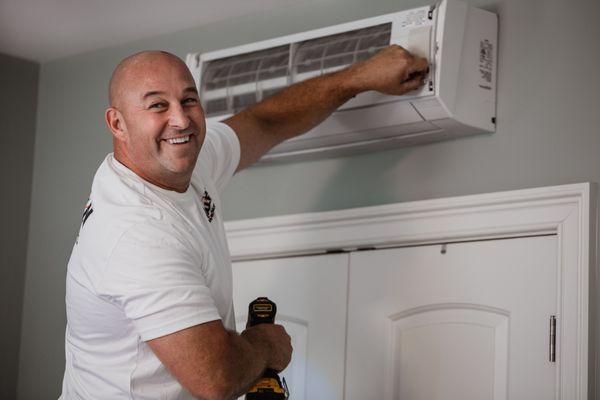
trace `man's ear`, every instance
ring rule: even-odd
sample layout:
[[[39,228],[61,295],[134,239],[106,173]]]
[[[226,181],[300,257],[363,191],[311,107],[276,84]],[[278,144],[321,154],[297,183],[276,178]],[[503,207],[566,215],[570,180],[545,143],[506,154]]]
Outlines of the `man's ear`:
[[[115,138],[122,141],[125,141],[127,137],[127,128],[122,114],[119,110],[114,107],[108,107],[105,113],[105,121],[108,127]]]

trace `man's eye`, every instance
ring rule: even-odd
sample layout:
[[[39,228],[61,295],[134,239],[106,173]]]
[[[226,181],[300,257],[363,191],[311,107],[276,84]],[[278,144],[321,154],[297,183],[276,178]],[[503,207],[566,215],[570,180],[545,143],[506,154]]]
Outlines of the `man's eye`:
[[[160,109],[165,107],[165,104],[163,103],[154,103],[150,105],[149,108]]]
[[[183,103],[186,104],[193,104],[197,103],[198,100],[195,98],[187,98],[183,100]]]

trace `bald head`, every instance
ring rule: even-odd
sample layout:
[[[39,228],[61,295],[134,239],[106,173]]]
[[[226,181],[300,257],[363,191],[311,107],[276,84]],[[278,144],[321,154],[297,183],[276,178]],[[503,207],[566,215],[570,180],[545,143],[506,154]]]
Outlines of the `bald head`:
[[[183,67],[187,72],[187,67],[183,61],[178,57],[170,53],[163,51],[143,51],[129,56],[121,61],[114,70],[109,83],[109,100],[110,106],[120,108],[125,94],[130,84],[135,84],[138,80],[146,71],[159,63],[164,64],[165,63],[170,64],[174,67]]]
[[[105,121],[113,136],[114,157],[136,174],[147,181],[169,190],[185,191],[189,184],[206,132],[204,115],[192,74],[182,60],[172,54],[160,51],[146,51],[127,57],[118,65],[112,75],[109,86],[110,105],[105,112]]]

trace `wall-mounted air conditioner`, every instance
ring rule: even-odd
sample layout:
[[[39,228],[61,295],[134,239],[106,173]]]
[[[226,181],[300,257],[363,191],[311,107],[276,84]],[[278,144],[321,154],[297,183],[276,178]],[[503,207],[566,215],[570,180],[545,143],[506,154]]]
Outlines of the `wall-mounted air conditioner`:
[[[338,154],[418,144],[495,130],[497,16],[490,12],[475,8],[456,0],[444,0],[437,4],[389,14],[208,53],[187,55],[187,64],[196,80],[207,119],[222,120],[246,107],[256,103],[291,84],[343,68],[357,61],[364,60],[380,49],[391,44],[398,44],[415,54],[426,57],[431,61],[430,76],[422,89],[403,96],[388,96],[373,92],[362,93],[346,103],[321,124],[306,134],[286,141],[272,149],[262,160],[304,158],[325,153]]]

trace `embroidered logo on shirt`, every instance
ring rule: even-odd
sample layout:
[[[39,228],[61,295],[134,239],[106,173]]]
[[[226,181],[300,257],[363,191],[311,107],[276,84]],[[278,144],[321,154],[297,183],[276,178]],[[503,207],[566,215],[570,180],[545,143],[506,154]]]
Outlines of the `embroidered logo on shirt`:
[[[207,217],[210,223],[213,220],[216,207],[207,191],[204,188],[204,193],[201,199],[203,208]]]
[[[91,200],[88,200],[88,201],[85,208],[84,209],[82,217],[82,226],[81,224],[82,228],[89,217],[93,212],[92,204]]]

